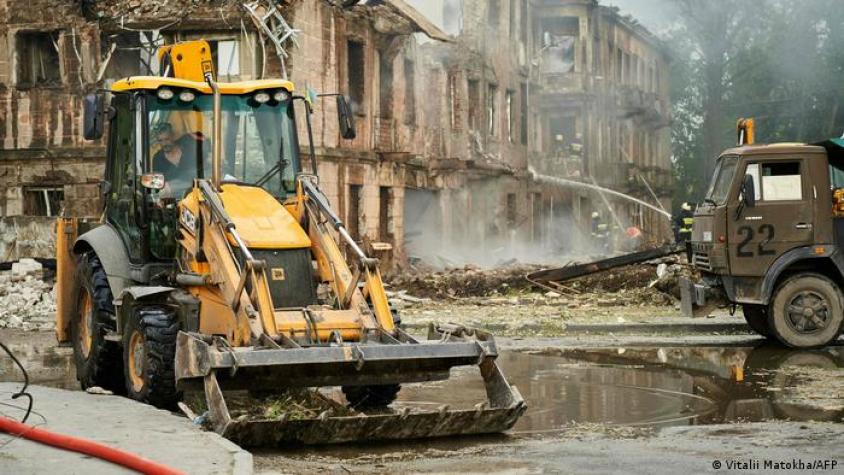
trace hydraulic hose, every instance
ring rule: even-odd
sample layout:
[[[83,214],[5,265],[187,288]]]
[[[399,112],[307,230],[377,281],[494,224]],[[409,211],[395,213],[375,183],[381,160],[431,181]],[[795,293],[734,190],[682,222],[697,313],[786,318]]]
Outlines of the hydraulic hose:
[[[71,436],[54,432],[22,423],[6,417],[0,416],[0,431],[6,432],[12,435],[21,437],[47,445],[84,454],[114,463],[145,474],[166,475],[184,474],[185,473],[142,457],[136,454],[104,445],[90,440]]]

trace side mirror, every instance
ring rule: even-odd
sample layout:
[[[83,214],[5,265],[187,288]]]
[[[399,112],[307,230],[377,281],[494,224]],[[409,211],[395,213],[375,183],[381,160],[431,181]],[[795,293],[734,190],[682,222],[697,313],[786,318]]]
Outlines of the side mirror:
[[[105,109],[105,97],[103,93],[86,95],[84,99],[83,128],[83,137],[87,140],[98,140],[104,135],[104,123],[106,118]]]
[[[350,140],[356,137],[353,114],[349,105],[344,95],[340,94],[336,96],[339,125],[341,136],[345,139]]]
[[[749,174],[745,174],[743,181],[742,188],[742,194],[744,203],[748,207],[755,207],[755,183],[753,179],[753,176]]]

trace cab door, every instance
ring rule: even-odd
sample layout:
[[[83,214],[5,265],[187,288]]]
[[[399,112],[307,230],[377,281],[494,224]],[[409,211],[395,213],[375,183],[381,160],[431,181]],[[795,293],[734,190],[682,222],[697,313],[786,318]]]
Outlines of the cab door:
[[[814,241],[814,196],[808,182],[808,163],[805,158],[773,157],[769,159],[752,157],[746,163],[743,173],[737,176],[737,183],[742,184],[745,175],[752,175],[755,189],[755,206],[744,206],[740,184],[728,209],[727,223],[731,274],[738,276],[763,276],[777,257],[796,247],[811,245]]]

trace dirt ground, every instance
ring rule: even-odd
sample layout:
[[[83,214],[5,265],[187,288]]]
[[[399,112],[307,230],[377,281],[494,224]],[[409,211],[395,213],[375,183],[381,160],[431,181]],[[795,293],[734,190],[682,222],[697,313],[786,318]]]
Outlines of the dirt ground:
[[[793,351],[769,344],[748,330],[740,313],[731,317],[725,309],[712,318],[688,319],[680,315],[670,271],[658,277],[655,265],[643,265],[567,283],[558,293],[526,287],[522,268],[490,273],[468,268],[446,273],[411,276],[389,283],[390,299],[408,332],[423,339],[427,325],[450,322],[488,330],[496,336],[502,370],[525,398],[529,410],[507,435],[391,443],[374,441],[338,446],[253,450],[255,471],[259,473],[561,473],[665,473],[714,471],[715,463],[758,462],[760,466],[745,473],[766,472],[761,464],[767,461],[836,462],[834,469],[822,464],[819,473],[841,471],[844,454],[844,343],[821,350]],[[30,331],[0,327],[0,338],[21,358],[35,384],[78,390],[70,348],[57,348],[54,333],[30,325]],[[448,381],[404,385],[395,408],[429,407],[433,404],[470,407],[486,396],[475,367],[456,368]],[[0,381],[19,381],[20,375],[8,358],[0,358]]]

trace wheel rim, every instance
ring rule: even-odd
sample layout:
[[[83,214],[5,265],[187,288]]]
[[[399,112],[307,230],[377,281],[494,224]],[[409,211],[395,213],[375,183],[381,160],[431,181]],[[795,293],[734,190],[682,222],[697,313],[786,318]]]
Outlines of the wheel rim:
[[[815,333],[825,330],[828,324],[831,316],[829,304],[824,296],[814,291],[801,291],[791,301],[786,309],[786,321],[791,328],[797,332],[803,334],[808,334]]]
[[[79,344],[83,357],[87,358],[89,356],[93,342],[93,305],[91,297],[86,290],[82,290],[80,297],[79,309],[79,313],[77,321],[78,329],[78,335]]]
[[[144,357],[144,339],[139,331],[135,331],[131,336],[128,349],[129,353],[128,359],[129,369],[129,375],[133,390],[138,393],[143,387],[144,383],[143,377]]]

